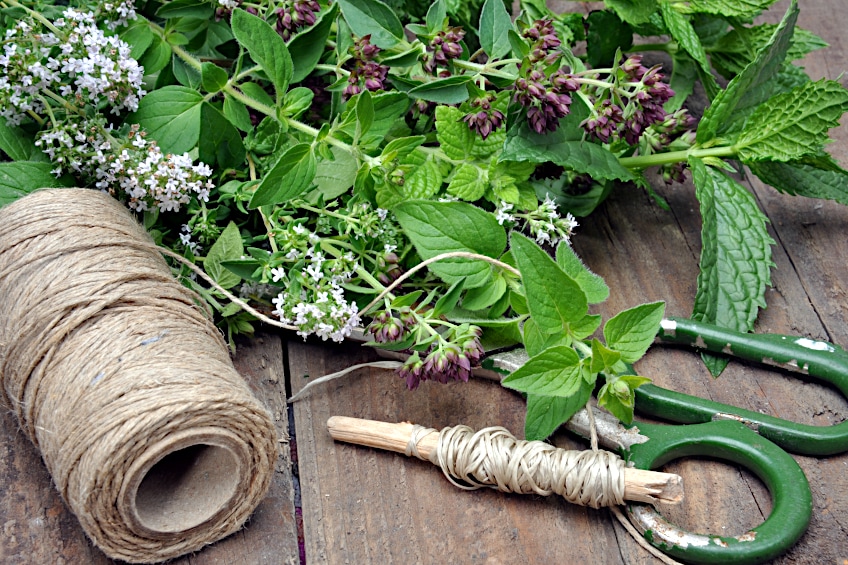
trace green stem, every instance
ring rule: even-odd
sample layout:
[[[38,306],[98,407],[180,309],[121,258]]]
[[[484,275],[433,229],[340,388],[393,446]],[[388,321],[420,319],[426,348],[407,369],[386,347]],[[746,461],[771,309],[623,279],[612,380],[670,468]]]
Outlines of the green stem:
[[[721,146],[702,149],[692,149],[640,156],[619,158],[619,163],[627,168],[641,170],[649,167],[687,161],[691,157],[701,158],[704,157],[731,157],[737,154],[735,147]]]
[[[297,205],[298,208],[306,210],[313,212],[317,214],[321,214],[337,218],[343,220],[347,222],[356,223],[360,222],[355,218],[338,213],[331,210],[321,209],[314,207],[300,201]]]
[[[315,69],[325,70],[335,72],[338,74],[342,74],[345,76],[349,76],[351,73],[347,70],[335,65],[325,64],[316,64]]]
[[[455,66],[464,69],[474,71],[478,73],[501,77],[511,80],[515,80],[517,76],[500,71],[493,67],[486,64],[485,65],[459,59],[453,59],[452,62]]]

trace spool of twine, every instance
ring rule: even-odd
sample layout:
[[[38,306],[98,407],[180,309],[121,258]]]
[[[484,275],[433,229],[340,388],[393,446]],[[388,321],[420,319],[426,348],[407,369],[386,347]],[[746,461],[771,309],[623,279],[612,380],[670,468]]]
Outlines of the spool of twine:
[[[225,342],[200,307],[196,296],[176,281],[151,238],[122,205],[106,195],[86,188],[35,191],[0,210],[0,400],[17,415],[20,427],[38,448],[59,492],[92,541],[110,557],[131,562],[159,562],[196,550],[239,530],[265,494],[274,471],[277,443],[273,420],[234,369]]]

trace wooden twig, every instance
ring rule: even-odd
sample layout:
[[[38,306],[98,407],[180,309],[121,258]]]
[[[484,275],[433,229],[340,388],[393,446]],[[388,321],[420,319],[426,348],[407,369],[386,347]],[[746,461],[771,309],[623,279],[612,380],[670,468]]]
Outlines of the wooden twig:
[[[327,423],[330,435],[336,440],[405,454],[414,426],[410,423],[392,423],[338,416],[332,416]],[[624,472],[625,487],[624,496],[626,500],[650,503],[676,504],[682,501],[683,497],[682,479],[679,475],[632,468],[626,468]],[[434,431],[418,439],[417,448],[422,457],[427,458],[437,449],[439,433]]]

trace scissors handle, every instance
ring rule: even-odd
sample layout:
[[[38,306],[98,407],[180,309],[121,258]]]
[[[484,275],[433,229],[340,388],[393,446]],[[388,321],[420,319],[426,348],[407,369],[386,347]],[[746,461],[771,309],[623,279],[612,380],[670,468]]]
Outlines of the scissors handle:
[[[745,534],[735,537],[728,537],[691,533],[669,523],[650,506],[641,504],[629,504],[628,510],[631,521],[642,531],[648,541],[665,553],[688,563],[709,563],[758,564],[774,559],[792,547],[806,530],[812,514],[812,496],[806,476],[795,460],[781,448],[736,421],[718,421],[702,424],[678,426],[638,424],[639,433],[650,438],[647,442],[633,445],[626,456],[637,468],[654,469],[674,459],[690,456],[707,456],[729,461],[747,468],[762,480],[770,492],[773,502],[772,511],[765,521]]]
[[[838,346],[825,342],[773,334],[746,334],[691,320],[672,318],[663,321],[658,337],[661,341],[686,344],[712,352],[728,354],[744,359],[781,367],[804,374],[804,378],[831,384],[848,399],[848,354]],[[802,424],[669,390],[650,384],[636,388],[636,405],[640,413],[680,423],[699,423],[728,418],[739,420],[788,451],[805,455],[826,456],[848,451],[848,421],[830,426],[817,426]]]

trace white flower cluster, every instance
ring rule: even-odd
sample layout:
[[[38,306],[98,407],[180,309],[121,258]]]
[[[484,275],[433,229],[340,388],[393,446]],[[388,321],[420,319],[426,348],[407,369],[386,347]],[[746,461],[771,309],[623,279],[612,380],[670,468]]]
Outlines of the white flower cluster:
[[[131,21],[136,19],[137,15],[134,9],[134,0],[123,0],[118,2],[106,2],[100,5],[98,12],[98,18],[103,21],[107,28],[113,31],[119,27],[127,25]]]
[[[522,219],[528,227],[531,234],[539,245],[548,244],[555,247],[560,241],[570,242],[570,238],[576,228],[579,224],[571,213],[567,213],[564,218],[560,216],[555,201],[548,195],[535,211],[525,213],[513,212],[513,204],[501,201],[496,208],[495,217],[499,224],[515,224]]]
[[[79,108],[109,104],[114,114],[125,109],[134,111],[145,92],[142,88],[143,68],[130,55],[130,47],[116,36],[107,36],[97,27],[94,15],[69,8],[63,13],[64,17],[55,21],[53,25],[60,35],[46,29],[41,23],[33,20],[20,20],[6,32],[0,57],[0,116],[4,117],[9,125],[18,125],[29,111],[40,112],[45,111],[44,98],[50,92],[62,97],[65,101]]]
[[[146,140],[144,134],[135,124],[130,131],[128,138],[121,143],[114,139],[101,118],[78,123],[70,119],[39,134],[35,143],[59,166],[52,172],[60,174],[67,169],[89,178],[96,188],[112,192],[120,188],[128,198],[128,206],[135,211],[149,210],[151,206],[158,207],[160,211],[178,211],[181,205],[189,203],[193,195],[199,200],[208,201],[210,191],[215,186],[209,179],[212,173],[211,168],[201,162],[195,164],[187,152],[181,155],[164,154],[155,142]]]
[[[232,11],[239,7],[240,1],[238,0],[218,0],[219,5],[226,9]]]
[[[283,282],[289,290],[281,292],[271,300],[275,307],[273,313],[284,323],[296,326],[298,335],[305,337],[314,333],[324,340],[343,341],[360,322],[357,303],[347,301],[341,285],[350,280],[357,266],[355,256],[350,252],[341,257],[329,259],[314,246],[320,239],[300,224],[290,228],[293,233],[290,241],[308,242],[306,249],[293,247],[286,252],[285,258],[294,264],[288,272],[282,265],[271,269],[272,281]]]

